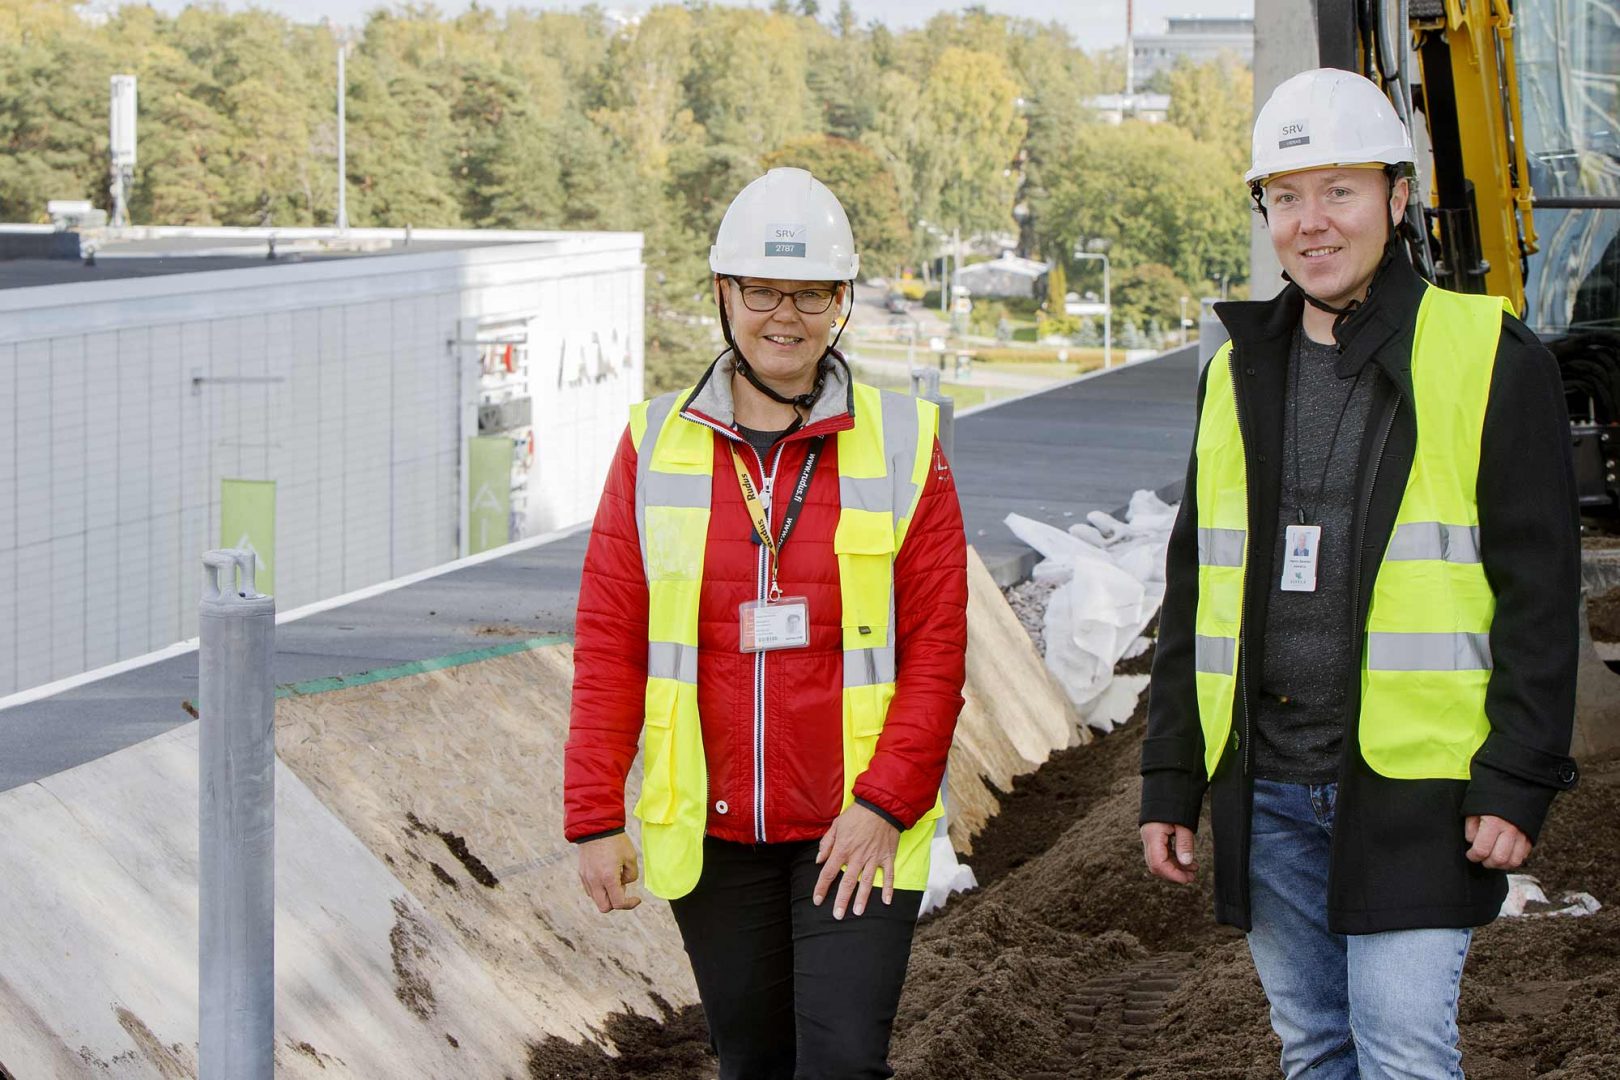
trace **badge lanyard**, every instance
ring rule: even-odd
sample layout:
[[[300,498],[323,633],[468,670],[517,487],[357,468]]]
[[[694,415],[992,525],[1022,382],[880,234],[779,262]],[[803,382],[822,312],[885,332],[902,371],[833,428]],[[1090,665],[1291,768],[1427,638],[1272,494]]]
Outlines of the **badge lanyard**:
[[[1299,380],[1300,372],[1295,369],[1292,399],[1293,429],[1293,451],[1295,482],[1294,490],[1298,525],[1307,525],[1319,512],[1332,459],[1348,407],[1367,368],[1363,367],[1357,374],[1343,401],[1325,456],[1322,472],[1312,500],[1314,506],[1308,509],[1301,474],[1300,436],[1298,418]],[[1305,360],[1301,355],[1301,367]]]
[[[811,478],[822,452],[826,436],[819,436],[810,440],[805,461],[790,498],[779,537],[772,537],[768,514],[734,441],[730,447],[741,490],[752,521],[755,533],[768,552],[770,566],[768,600],[774,602],[782,598],[778,580],[780,554],[794,528],[803,507]]]
[[[1290,370],[1293,437],[1291,446],[1294,468],[1294,490],[1297,524],[1286,527],[1284,536],[1283,569],[1279,589],[1290,592],[1314,592],[1317,587],[1318,558],[1322,539],[1322,526],[1311,522],[1320,512],[1332,459],[1350,402],[1358,390],[1365,367],[1357,374],[1344,398],[1327,448],[1322,471],[1313,496],[1308,501],[1301,474],[1301,440],[1298,417],[1300,369],[1306,361],[1301,352],[1296,352],[1297,363]]]

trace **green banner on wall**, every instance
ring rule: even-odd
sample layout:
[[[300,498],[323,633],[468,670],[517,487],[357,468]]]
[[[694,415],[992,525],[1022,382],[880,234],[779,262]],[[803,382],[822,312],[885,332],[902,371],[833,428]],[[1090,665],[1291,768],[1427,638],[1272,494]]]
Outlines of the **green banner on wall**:
[[[220,547],[253,551],[256,557],[255,587],[261,594],[275,595],[275,481],[221,479]]]
[[[514,442],[511,438],[502,436],[479,436],[469,439],[469,554],[476,554],[508,543],[510,530],[511,478]]]

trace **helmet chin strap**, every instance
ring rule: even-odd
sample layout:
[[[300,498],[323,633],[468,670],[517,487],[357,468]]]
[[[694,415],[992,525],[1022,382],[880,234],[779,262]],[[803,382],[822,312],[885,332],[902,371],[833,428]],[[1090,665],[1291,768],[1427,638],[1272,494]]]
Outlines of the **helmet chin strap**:
[[[837,356],[836,346],[848,321],[847,317],[840,325],[833,341],[817,362],[817,375],[811,390],[805,394],[786,396],[767,385],[758,377],[749,361],[735,341],[732,334],[726,306],[722,297],[720,313],[723,336],[734,357],[734,367],[754,388],[772,401],[809,412],[821,395],[831,366],[830,360]],[[839,284],[847,284],[850,295],[850,310],[853,310],[853,282]]]

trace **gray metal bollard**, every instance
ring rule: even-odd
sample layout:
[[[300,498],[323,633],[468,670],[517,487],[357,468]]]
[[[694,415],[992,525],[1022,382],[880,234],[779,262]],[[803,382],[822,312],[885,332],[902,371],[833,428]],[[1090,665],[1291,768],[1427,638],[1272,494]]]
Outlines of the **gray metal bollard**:
[[[937,368],[918,365],[911,368],[911,394],[934,403],[939,407],[939,422],[938,439],[947,461],[952,460],[954,421],[954,400],[940,392],[940,372]]]
[[[274,648],[274,600],[255,591],[255,557],[250,551],[218,550],[206,553],[199,640],[200,787],[199,942],[200,980],[199,1077],[203,1080],[272,1080],[274,1069],[274,687],[271,664]]]

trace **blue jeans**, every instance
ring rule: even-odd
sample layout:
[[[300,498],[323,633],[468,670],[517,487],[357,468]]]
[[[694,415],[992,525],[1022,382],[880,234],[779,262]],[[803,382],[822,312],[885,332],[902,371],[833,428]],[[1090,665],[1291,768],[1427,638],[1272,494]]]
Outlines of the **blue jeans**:
[[[1336,935],[1327,926],[1327,886],[1337,784],[1307,785],[1255,780],[1250,866],[1252,927],[1247,943],[1271,1007],[1271,1024],[1283,1042],[1281,1065],[1287,1080],[1437,1080],[1462,1077],[1456,1020],[1460,979],[1471,937],[1469,929],[1418,929],[1359,935]]]

